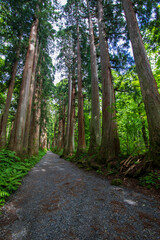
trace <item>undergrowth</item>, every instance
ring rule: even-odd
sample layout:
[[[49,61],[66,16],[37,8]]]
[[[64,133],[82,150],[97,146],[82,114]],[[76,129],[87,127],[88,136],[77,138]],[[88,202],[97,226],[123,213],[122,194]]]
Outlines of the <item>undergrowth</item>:
[[[152,171],[146,175],[139,178],[139,182],[141,186],[146,186],[147,188],[151,188],[153,185],[156,189],[160,189],[160,171],[156,170],[154,171]]]
[[[16,156],[14,152],[7,150],[3,150],[1,151],[0,152],[0,206],[3,206],[6,201],[6,200],[10,195],[13,192],[18,189],[18,188],[21,183],[22,179],[36,163],[40,161],[41,158],[45,155],[46,151],[44,151],[40,150],[38,155],[37,156],[33,156],[29,158],[23,160]]]
[[[64,159],[68,161],[75,163],[79,168],[83,168],[87,171],[95,170],[98,174],[107,176],[111,175],[116,178],[112,180],[111,184],[116,185],[118,185],[117,186],[122,184],[122,180],[116,177],[119,177],[123,179],[125,177],[134,178],[138,180],[138,184],[149,189],[151,188],[160,189],[160,171],[158,170],[152,170],[148,171],[148,168],[144,169],[142,169],[142,167],[143,162],[142,162],[141,166],[137,160],[137,157],[139,160],[139,158],[143,160],[143,155],[138,156],[136,157],[132,157],[132,156],[129,158],[125,156],[120,156],[119,159],[116,159],[108,163],[108,165],[100,163],[98,154],[92,155],[88,155],[88,154],[87,150],[81,153],[76,153],[70,154],[67,156],[63,156]],[[140,170],[140,172],[138,167],[135,169],[137,174],[134,173],[134,171],[127,175],[124,174],[122,170],[122,166],[123,166],[125,171],[127,171],[130,167],[130,165],[126,166],[125,167],[123,162],[125,162],[125,164],[127,160],[131,165],[132,167],[133,163],[136,166],[140,165]],[[63,150],[53,149],[52,148],[52,152],[57,153],[55,154],[61,155],[63,152]]]

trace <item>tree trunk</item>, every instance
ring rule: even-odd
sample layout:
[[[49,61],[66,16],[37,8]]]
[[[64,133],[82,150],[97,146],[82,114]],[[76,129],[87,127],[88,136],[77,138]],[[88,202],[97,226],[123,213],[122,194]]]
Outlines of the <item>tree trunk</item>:
[[[12,71],[11,75],[10,82],[8,90],[6,102],[5,106],[4,111],[1,117],[0,128],[0,149],[3,148],[5,148],[6,144],[6,130],[8,118],[10,105],[11,103],[12,96],[15,83],[15,81],[17,70],[19,60],[20,50],[21,40],[22,36],[20,34],[18,45],[16,51],[16,56],[13,63]]]
[[[46,123],[46,119],[44,116],[42,123],[41,129],[40,142],[40,146],[43,150],[46,149],[47,149],[47,134]]]
[[[81,54],[80,49],[79,32],[79,26],[77,23],[77,52],[78,70],[78,147],[77,151],[79,152],[83,151],[86,147],[85,141],[85,137],[84,120],[83,103],[82,83],[81,63]]]
[[[16,151],[16,153],[20,155],[23,154],[23,145],[25,129],[26,120],[28,103],[29,99],[29,94],[32,72],[34,57],[36,40],[37,40],[38,19],[36,18],[32,25],[31,30],[29,41],[29,45],[27,53],[26,58],[23,75],[22,83],[21,87],[19,100],[15,119],[13,132],[9,147],[10,149]]]
[[[135,13],[133,9],[132,2],[129,0],[122,0],[124,10],[126,18],[128,28],[131,42],[132,44],[133,52],[137,71],[140,83],[142,95],[145,106],[147,117],[149,129],[150,151],[150,157],[152,161],[155,166],[160,166],[160,95],[158,91],[157,85],[152,72],[150,65],[142,39],[138,25]]]
[[[108,46],[106,33],[105,32],[105,26],[103,22],[103,13],[102,0],[98,0],[98,13],[99,35],[100,47],[101,65],[102,87],[102,134],[101,153],[102,161],[107,162],[111,159],[115,157],[118,150],[117,148],[118,144],[117,140],[117,129],[116,124],[114,119],[116,115],[115,110],[115,103],[113,86],[112,81],[110,62]]]
[[[28,153],[28,145],[29,135],[31,119],[31,112],[32,108],[33,96],[35,85],[35,79],[37,64],[39,56],[39,50],[38,52],[39,48],[38,39],[37,37],[36,48],[34,57],[32,73],[32,77],[30,86],[29,95],[29,99],[27,113],[25,128],[24,140],[23,147],[23,151],[26,153]]]
[[[68,151],[69,154],[74,152],[74,135],[75,119],[75,96],[76,92],[75,81],[75,75],[73,72],[72,81],[72,93],[71,108],[70,126],[69,136],[69,140]]]
[[[40,73],[39,71],[38,77],[36,83],[35,91],[34,96],[34,101],[32,115],[30,127],[29,142],[28,151],[30,156],[31,155],[37,155],[39,150],[40,142],[39,143],[40,135],[40,126],[41,108],[41,103],[42,85],[42,81],[43,83],[41,76],[40,78]]]
[[[69,137],[70,127],[71,108],[71,99],[72,95],[71,94],[72,90],[72,86],[71,77],[70,69],[69,69],[68,84],[68,107],[67,122],[66,136],[65,139],[65,145],[63,154],[66,155],[68,155]]]
[[[89,20],[89,28],[90,40],[90,44],[91,64],[91,95],[92,93],[91,102],[91,112],[90,137],[90,143],[89,152],[94,152],[96,149],[96,147],[100,146],[101,140],[101,133],[100,118],[100,114],[99,95],[98,78],[97,69],[96,50],[94,40],[94,36],[93,25],[90,12],[88,0],[87,0],[87,4],[89,15],[88,22]]]

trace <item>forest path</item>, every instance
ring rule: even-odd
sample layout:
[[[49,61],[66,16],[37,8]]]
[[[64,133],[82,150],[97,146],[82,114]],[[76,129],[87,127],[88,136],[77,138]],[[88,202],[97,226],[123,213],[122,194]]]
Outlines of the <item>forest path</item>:
[[[156,200],[122,187],[111,186],[108,180],[93,173],[84,171],[73,164],[62,159],[60,159],[58,155],[48,152],[42,159],[29,173],[24,179],[21,186],[16,193],[12,195],[7,203],[3,208],[0,218],[0,240],[63,240],[119,240],[144,240],[160,240],[160,211],[159,204]]]

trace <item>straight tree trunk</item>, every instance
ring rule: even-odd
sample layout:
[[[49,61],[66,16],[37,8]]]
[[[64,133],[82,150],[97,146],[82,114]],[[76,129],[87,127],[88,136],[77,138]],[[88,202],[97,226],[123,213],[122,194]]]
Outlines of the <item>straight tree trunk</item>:
[[[99,145],[100,147],[101,139],[101,135],[100,116],[100,111],[99,96],[98,77],[97,69],[96,50],[94,40],[94,36],[93,25],[90,12],[89,4],[88,0],[87,0],[87,4],[89,17],[88,19],[89,23],[90,45],[91,63],[91,95],[92,93],[91,102],[91,112],[90,137],[90,143],[89,152],[94,152]]]
[[[57,144],[58,149],[60,150],[64,148],[64,144],[65,144],[64,140],[66,139],[64,139],[65,135],[65,104],[61,101],[60,100],[59,107],[60,107],[59,114],[58,129]]]
[[[41,129],[40,142],[40,146],[43,150],[46,149],[47,149],[47,135],[46,122],[46,118],[43,118]]]
[[[153,75],[149,61],[147,57],[146,51],[143,42],[141,34],[138,25],[135,13],[133,9],[132,2],[129,0],[122,0],[124,10],[126,18],[128,28],[131,42],[138,75],[140,83],[142,95],[145,106],[147,117],[149,129],[150,152],[150,157],[152,161],[155,166],[160,166],[160,95],[158,91],[157,85]]]
[[[25,131],[25,127],[27,114],[27,110],[28,106],[30,85],[32,76],[33,62],[34,60],[35,48],[37,37],[38,24],[39,22],[37,18],[36,18],[33,23],[31,29],[29,41],[29,44],[27,53],[26,58],[23,75],[22,83],[21,87],[19,100],[14,125],[12,136],[11,136],[9,148],[12,150],[16,151],[16,153],[20,155],[23,154],[23,144]]]
[[[65,142],[64,153],[62,154],[67,155],[68,155],[69,138],[70,125],[71,109],[71,99],[72,95],[71,94],[72,90],[72,86],[71,75],[70,70],[69,68],[68,83],[68,107],[67,120],[67,124],[66,135]]]
[[[30,83],[29,97],[27,113],[25,128],[24,140],[23,145],[23,149],[25,153],[28,153],[28,145],[29,135],[31,119],[31,114],[33,98],[34,91],[35,85],[35,81],[36,71],[39,55],[39,46],[38,39],[37,37],[36,48],[34,57],[32,73],[31,85]]]
[[[83,103],[82,83],[81,63],[81,54],[80,49],[79,32],[79,26],[77,23],[77,52],[78,70],[78,147],[77,151],[79,152],[84,151],[85,147],[86,149],[85,137],[84,120]]]
[[[102,0],[98,0],[98,16],[99,34],[100,48],[101,64],[102,86],[102,134],[101,153],[102,161],[107,162],[111,159],[114,158],[119,150],[119,144],[117,130],[117,126],[115,120],[116,115],[115,106],[114,90],[113,88],[111,71],[109,53],[107,39],[105,28],[103,20],[103,11]]]
[[[32,115],[30,129],[29,140],[29,144],[28,149],[29,155],[37,155],[39,150],[40,144],[39,140],[40,138],[40,126],[41,108],[41,104],[42,86],[42,81],[43,83],[41,76],[40,78],[40,73],[39,71],[38,77],[36,83],[36,85],[34,95],[34,101]]]
[[[75,96],[76,92],[75,81],[75,75],[73,72],[72,81],[72,91],[71,110],[70,125],[69,138],[68,153],[71,154],[74,152],[74,135],[75,119]]]
[[[20,50],[21,40],[22,36],[20,34],[19,40],[16,51],[16,56],[14,60],[11,75],[10,82],[8,90],[6,102],[3,114],[2,115],[0,125],[0,149],[6,147],[6,131],[8,118],[9,110],[11,103],[12,96],[15,83],[15,81],[17,70],[19,60]]]

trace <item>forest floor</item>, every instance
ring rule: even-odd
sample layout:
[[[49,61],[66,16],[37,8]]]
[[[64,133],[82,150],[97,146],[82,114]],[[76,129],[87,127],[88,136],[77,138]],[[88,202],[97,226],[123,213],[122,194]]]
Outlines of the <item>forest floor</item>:
[[[78,168],[75,164],[61,159],[58,155],[48,152],[42,159],[29,173],[23,180],[19,189],[11,196],[6,204],[2,208],[0,218],[0,240],[93,240],[160,240],[160,205],[158,199],[138,192],[126,187],[120,187],[112,186],[106,178],[93,172],[88,172]]]

